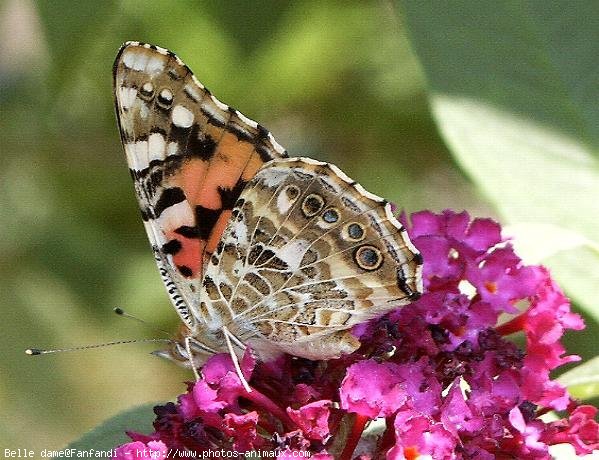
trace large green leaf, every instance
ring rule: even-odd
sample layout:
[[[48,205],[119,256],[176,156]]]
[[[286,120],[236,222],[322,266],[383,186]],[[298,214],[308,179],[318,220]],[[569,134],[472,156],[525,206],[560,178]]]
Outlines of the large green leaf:
[[[442,134],[459,164],[497,208],[506,222],[527,230],[520,245],[524,253],[543,253],[542,262],[549,266],[566,291],[594,318],[599,318],[599,251],[599,231],[597,227],[599,208],[599,68],[596,64],[599,51],[599,2],[572,2],[565,7],[559,2],[530,1],[478,2],[424,2],[406,1],[402,5],[412,42],[426,73],[431,91],[431,105]],[[530,229],[541,229],[530,239]]]
[[[107,420],[103,423],[84,435],[78,440],[70,444],[64,449],[65,455],[57,458],[64,459],[73,458],[67,454],[74,448],[74,452],[90,451],[92,449],[105,452],[115,448],[117,446],[131,441],[129,437],[124,432],[131,431],[143,433],[150,433],[152,431],[152,423],[154,416],[152,409],[156,404],[146,404],[123,412]]]
[[[531,1],[486,1],[463,1],[434,2],[428,1],[405,1],[403,5],[408,27],[413,43],[433,90],[440,94],[460,96],[506,110],[511,114],[520,113],[525,118],[554,128],[596,148],[599,141],[599,108],[597,102],[599,93],[597,57],[599,53],[599,2],[570,2],[566,8],[561,2]]]

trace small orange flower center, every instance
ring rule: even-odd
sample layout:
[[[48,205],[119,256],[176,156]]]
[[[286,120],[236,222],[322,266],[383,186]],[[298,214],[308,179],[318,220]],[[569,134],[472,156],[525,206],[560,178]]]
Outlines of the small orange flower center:
[[[488,292],[492,293],[490,294],[494,294],[497,292],[498,288],[496,283],[488,281],[484,283],[484,285]]]
[[[418,448],[415,446],[409,446],[411,447],[406,447],[404,450],[404,455],[406,459],[407,460],[416,460],[419,456]]]

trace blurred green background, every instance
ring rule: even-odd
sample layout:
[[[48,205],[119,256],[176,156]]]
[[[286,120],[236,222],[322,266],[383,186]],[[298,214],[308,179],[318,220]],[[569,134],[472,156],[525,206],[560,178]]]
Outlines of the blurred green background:
[[[521,183],[519,174],[501,173],[501,163],[485,163],[484,153],[494,151],[462,142],[468,129],[443,122],[448,118],[475,127],[487,112],[446,102],[460,82],[492,91],[462,95],[481,102],[491,93],[502,110],[512,109],[501,97],[502,87],[459,78],[459,73],[477,72],[494,79],[492,72],[477,67],[476,56],[489,54],[480,40],[447,42],[446,30],[462,13],[459,7],[450,15],[409,2],[403,7],[392,2],[308,1],[301,2],[106,1],[102,2],[5,0],[0,5],[0,102],[1,106],[0,175],[0,287],[2,294],[0,404],[0,448],[59,449],[109,416],[137,404],[170,399],[184,390],[183,382],[192,374],[148,354],[155,346],[141,344],[33,358],[23,355],[24,348],[75,346],[119,339],[153,337],[154,333],[132,321],[116,317],[111,311],[116,304],[161,328],[173,330],[178,323],[157,273],[142,225],[116,127],[111,86],[113,60],[121,43],[129,39],[149,42],[174,50],[217,97],[266,126],[291,153],[333,162],[373,192],[386,197],[410,212],[422,209],[466,209],[473,215],[495,217],[533,232],[529,225],[553,225],[555,219],[537,202],[525,204],[535,185]],[[573,351],[590,358],[596,354],[596,315],[586,309],[591,329],[570,340]],[[583,310],[590,295],[585,278],[571,276],[571,265],[555,264]],[[475,55],[438,69],[444,44],[457,53],[465,42]],[[495,190],[518,189],[521,206],[509,207],[496,200]],[[574,226],[564,238],[574,248],[585,247],[592,237]],[[518,116],[556,128],[553,118],[516,106]],[[584,275],[597,275],[596,246],[584,271]],[[552,171],[568,188],[567,167]],[[502,78],[517,86],[521,76],[507,72]],[[481,180],[476,167],[487,167],[490,180]],[[593,131],[589,131],[583,145],[597,145]],[[523,243],[534,254],[534,236]],[[436,15],[444,16],[446,22],[426,22]],[[596,172],[596,158],[591,158],[591,179]],[[529,208],[539,212],[528,222]],[[576,127],[562,131],[576,137]],[[457,76],[442,76],[445,70],[457,72]],[[441,51],[431,45],[440,39]]]

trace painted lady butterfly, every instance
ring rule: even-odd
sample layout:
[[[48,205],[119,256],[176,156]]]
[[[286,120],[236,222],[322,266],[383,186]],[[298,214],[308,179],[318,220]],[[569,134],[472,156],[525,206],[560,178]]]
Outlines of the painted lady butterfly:
[[[174,346],[158,354],[195,368],[210,354],[229,351],[239,372],[237,357],[248,344],[264,359],[282,352],[311,359],[329,359],[356,350],[360,343],[349,331],[352,326],[406,304],[418,297],[422,291],[422,258],[391,211],[390,203],[368,192],[333,165],[306,158],[291,158],[266,129],[215,98],[195,77],[188,67],[172,52],[152,45],[129,41],[120,49],[114,65],[114,89],[121,137],[144,222],[163,281],[183,324]]]

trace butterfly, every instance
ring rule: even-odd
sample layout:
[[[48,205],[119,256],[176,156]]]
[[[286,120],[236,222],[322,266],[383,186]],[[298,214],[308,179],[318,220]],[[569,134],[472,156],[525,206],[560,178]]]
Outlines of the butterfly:
[[[119,51],[114,64],[115,105],[121,137],[144,224],[161,277],[182,323],[177,338],[169,349],[157,353],[196,370],[210,354],[229,352],[245,385],[237,360],[248,345],[262,360],[284,353],[315,360],[330,359],[355,351],[361,343],[350,332],[351,327],[416,300],[422,292],[422,257],[384,199],[370,193],[334,165],[303,157],[290,157],[265,128],[215,98],[173,52],[153,45],[128,41]]]

